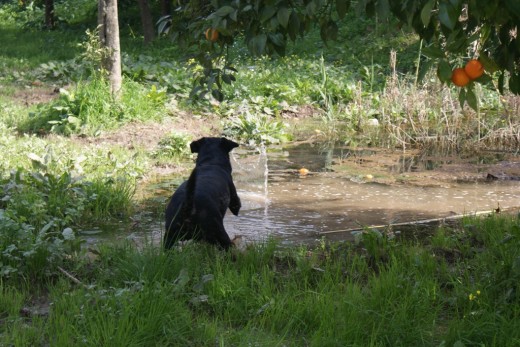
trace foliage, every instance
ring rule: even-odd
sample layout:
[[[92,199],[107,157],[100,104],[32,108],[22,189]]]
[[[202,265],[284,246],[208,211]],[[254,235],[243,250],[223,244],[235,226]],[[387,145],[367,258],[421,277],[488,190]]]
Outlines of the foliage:
[[[143,173],[143,159],[130,154],[115,147],[97,148],[76,147],[66,139],[56,138],[52,141],[34,136],[16,136],[12,129],[5,126],[4,119],[0,117],[0,147],[3,157],[0,167],[0,244],[2,251],[0,255],[0,267],[1,277],[25,278],[42,280],[78,251],[79,243],[76,233],[78,227],[101,220],[124,219],[133,212],[133,200],[137,176]]]
[[[276,54],[285,55],[288,40],[294,40],[308,33],[313,25],[319,26],[321,38],[325,41],[337,40],[341,21],[353,7],[350,0],[318,0],[281,2],[228,0],[211,2],[185,1],[179,8],[174,17],[161,19],[158,31],[173,33],[173,37],[184,44],[198,46],[200,51],[195,57],[204,68],[197,79],[194,91],[211,92],[215,98],[222,101],[222,82],[230,83],[235,80],[231,72],[235,71],[230,62],[229,48],[233,47],[236,39],[243,38],[250,53],[256,56]],[[520,17],[520,7],[515,0],[494,0],[481,7],[477,1],[424,0],[420,1],[364,0],[357,2],[357,11],[387,19],[391,13],[402,23],[411,26],[427,44],[422,53],[433,60],[425,64],[423,68],[430,68],[434,62],[438,63],[438,75],[442,82],[449,82],[453,64],[460,61],[469,54],[469,58],[479,57],[489,74],[499,70],[498,87],[502,92],[509,72],[509,88],[513,93],[520,94],[520,52],[516,30]],[[474,99],[473,82],[459,93],[461,102]],[[219,38],[216,44],[205,39],[204,32],[209,27],[219,31]],[[485,75],[475,81],[485,83],[491,81],[490,75]],[[476,107],[474,102],[469,104]]]
[[[180,160],[190,156],[191,154],[189,145],[192,140],[191,136],[174,132],[162,138],[159,142],[157,148],[152,155],[154,158],[167,160],[169,163],[173,160]]]
[[[224,134],[230,137],[238,138],[238,139],[251,145],[262,145],[274,144],[289,141],[290,135],[285,132],[286,124],[279,120],[274,119],[268,114],[261,114],[254,115],[248,112],[244,114],[230,117],[227,124],[225,125]]]
[[[89,181],[80,176],[73,176],[73,172],[81,170],[80,163],[86,160],[85,156],[69,163],[69,167],[62,169],[57,157],[49,147],[44,157],[31,152],[28,157],[32,163],[32,170],[21,168],[12,171],[9,177],[0,179],[0,243],[3,251],[0,256],[1,276],[22,276],[39,277],[47,275],[47,271],[57,266],[69,255],[79,250],[79,243],[73,228],[87,220],[105,219],[111,216],[127,216],[131,209],[134,190],[134,183],[131,177],[119,175],[114,176],[105,174]]]
[[[19,26],[25,29],[36,28],[41,29],[45,28],[44,17],[44,1],[35,0],[37,1],[12,1],[6,4],[2,4],[0,11],[9,12],[8,18]],[[77,0],[73,3],[66,1],[54,1],[54,15],[58,24],[63,27],[64,26],[84,21],[91,17],[97,8],[95,0]]]
[[[160,105],[164,103],[167,99],[168,97],[166,92],[166,88],[163,88],[157,89],[156,85],[152,85],[150,90],[146,95],[147,98],[152,102]]]
[[[140,156],[138,152],[130,152],[124,148],[108,145],[100,147],[95,144],[89,146],[85,144],[79,146],[67,138],[59,137],[52,139],[35,136],[17,136],[13,129],[6,127],[0,121],[0,148],[3,154],[3,159],[0,163],[0,176],[4,178],[10,175],[10,170],[22,169],[26,171],[31,171],[36,167],[54,175],[60,175],[64,172],[71,172],[71,176],[80,176],[90,181],[105,178],[115,179],[120,176],[136,178],[143,174],[146,160]]]
[[[479,115],[454,106],[452,94],[433,80],[431,73],[425,75],[423,82],[416,80],[422,72],[416,69],[429,65],[424,56],[419,60],[420,48],[416,36],[407,31],[397,29],[395,20],[384,22],[357,16],[350,11],[338,24],[338,41],[324,47],[318,30],[310,28],[305,37],[288,43],[286,57],[251,57],[242,41],[236,41],[229,53],[230,58],[237,63],[236,81],[231,85],[222,84],[222,92],[228,97],[221,103],[212,102],[212,110],[225,118],[234,115],[264,113],[278,118],[291,114],[297,115],[301,105],[312,105],[317,114],[324,114],[321,134],[355,143],[411,146],[431,137],[448,138],[451,143],[457,135],[456,147],[465,142],[473,145],[484,139],[489,144],[505,139],[513,144],[511,135],[516,136],[515,99],[508,96],[497,99],[492,89],[477,83],[473,88],[474,102],[479,101]],[[195,113],[206,112],[208,104],[187,99],[191,88],[189,75],[204,68],[194,60],[183,61],[183,54],[190,49],[177,49],[164,40],[158,41],[144,50],[138,39],[131,39],[123,35],[123,71],[127,82],[139,94],[114,105],[103,95],[87,93],[79,99],[74,87],[65,89],[74,99],[62,94],[54,104],[29,108],[33,117],[27,122],[21,108],[16,110],[6,103],[1,106],[2,111],[9,115],[10,125],[17,125],[19,129],[44,134],[51,131],[70,133],[98,134],[102,127],[115,127],[128,121],[126,117],[118,118],[123,113],[130,112],[129,119],[153,119],[160,114],[174,113],[177,108],[186,108]],[[38,32],[28,31],[14,33],[7,24],[0,27],[6,39],[6,46],[13,56],[0,57],[0,79],[5,86],[0,91],[9,101],[22,84],[29,91],[43,83],[43,88],[80,81],[80,88],[103,90],[91,76],[96,66],[96,59],[80,60],[77,55],[96,51],[87,48],[87,44],[93,44],[83,29],[75,31],[63,30]],[[85,124],[83,118],[72,112],[80,104],[95,104],[81,109],[81,112],[98,114],[104,105],[112,105],[102,124]],[[148,117],[140,118],[134,107],[152,108]],[[389,63],[392,48],[396,50],[398,59],[395,66]],[[366,123],[376,118],[381,126],[368,128]],[[96,123],[98,115],[94,115],[86,122]],[[326,85],[323,85],[322,70],[327,73]],[[377,136],[367,136],[370,129],[374,129]],[[323,54],[323,64],[318,58]],[[468,128],[463,124],[469,119]],[[392,81],[400,79],[397,85]]]
[[[5,310],[0,344],[34,345],[43,341],[58,345],[166,345],[170,344],[206,346],[215,345],[248,345],[252,340],[259,345],[357,345],[416,345],[438,346],[487,345],[516,346],[520,338],[518,327],[520,300],[518,293],[520,220],[511,216],[490,216],[479,219],[469,219],[454,228],[440,228],[431,235],[411,235],[412,241],[401,236],[392,238],[390,230],[380,232],[366,231],[359,240],[359,245],[322,242],[318,245],[284,248],[274,242],[252,245],[244,252],[224,253],[210,246],[194,243],[166,252],[150,244],[138,248],[128,244],[115,246],[101,245],[92,263],[64,264],[65,269],[79,281],[79,285],[62,276],[60,280],[48,284],[49,301],[53,303],[50,314],[39,319],[33,313],[31,324],[19,324],[24,300],[34,294],[15,281],[4,281],[1,287]]]
[[[102,70],[103,62],[110,57],[109,47],[104,47],[100,40],[99,33],[99,26],[94,30],[86,29],[86,40],[79,44],[82,50],[82,53],[79,58],[82,62],[86,63],[91,74],[95,75],[100,74],[105,76],[107,72]]]
[[[10,4],[3,4],[0,10],[5,18],[11,22],[17,24],[17,26],[27,28],[35,27],[35,26],[43,24],[44,14],[44,9],[41,7],[35,5],[33,1],[26,6],[27,7],[22,7],[17,4],[12,3]]]
[[[518,2],[510,0],[503,1],[499,0],[489,1],[484,5],[480,2],[459,0],[455,1],[429,0],[403,6],[398,2],[389,1],[389,8],[385,11],[390,11],[402,21],[410,24],[427,44],[422,53],[433,60],[425,66],[437,63],[437,75],[441,81],[448,82],[451,76],[451,71],[465,60],[479,58],[488,73],[474,81],[481,83],[488,83],[495,72],[498,72],[497,88],[503,93],[507,77],[509,90],[515,94],[520,94],[520,52],[516,30],[517,24],[520,20],[520,6]],[[478,107],[474,93],[474,83],[470,83],[465,89],[461,89],[459,96],[461,104],[467,101],[469,105],[476,109]]]
[[[262,107],[266,106],[276,113],[284,108],[282,104],[297,105],[310,104],[323,102],[321,91],[324,87],[323,83],[336,102],[347,103],[353,99],[354,80],[358,75],[349,71],[343,67],[328,63],[325,69],[329,77],[324,83],[323,76],[323,65],[320,59],[313,57],[304,57],[290,56],[273,61],[269,59],[258,59],[241,64],[241,67],[249,66],[249,68],[241,69],[237,75],[238,79],[233,90],[229,92],[229,100],[235,104],[235,108],[241,110],[245,108],[262,112]],[[258,106],[261,110],[255,110]],[[246,102],[250,104],[248,108]]]
[[[1,13],[5,6],[1,6],[0,11],[2,18],[0,25],[0,34],[2,37],[2,50],[5,54],[0,55],[0,66],[2,69],[0,76],[3,82],[30,83],[35,81],[39,77],[32,74],[32,70],[42,64],[52,62],[62,65],[66,61],[73,59],[79,52],[79,48],[78,44],[82,40],[84,31],[65,30],[47,31],[37,31],[33,29],[23,29],[11,22],[9,13]],[[81,62],[76,61],[70,65],[79,65]],[[67,69],[72,72],[73,67]]]
[[[186,64],[182,60],[176,61],[170,61],[169,57],[148,55],[141,53],[136,56],[132,56],[128,54],[122,54],[123,66],[123,74],[128,78],[141,83],[151,85],[151,94],[155,96],[162,95],[166,96],[166,93],[176,95],[180,97],[187,97],[190,92],[189,74],[186,68]],[[165,97],[160,98],[165,100]]]
[[[50,61],[46,63],[42,63],[38,68],[31,72],[31,77],[39,80],[58,81],[63,83],[67,83],[79,80],[83,76],[87,76],[88,71],[84,62],[80,59],[71,59],[66,61]]]
[[[97,11],[97,0],[77,0],[73,2],[67,1],[55,1],[55,14],[58,20],[58,21],[69,24],[81,23],[89,20],[96,15]]]
[[[73,220],[77,220],[82,214],[86,197],[80,186],[66,173],[57,177],[53,175],[43,175],[37,172],[32,173],[19,170],[12,173],[9,180],[1,182],[0,193],[2,200],[2,209],[0,209],[0,242],[2,250],[0,265],[1,276],[45,276],[48,269],[60,264],[66,255],[78,250],[79,245],[75,240],[75,234],[69,226]]]

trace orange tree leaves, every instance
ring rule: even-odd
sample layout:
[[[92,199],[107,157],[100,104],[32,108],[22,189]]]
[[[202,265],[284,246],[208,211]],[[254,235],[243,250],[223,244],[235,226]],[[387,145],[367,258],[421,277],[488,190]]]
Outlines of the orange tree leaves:
[[[501,93],[506,88],[516,94],[520,94],[520,39],[518,31],[520,20],[520,0],[514,0],[340,0],[215,0],[209,1],[181,0],[179,7],[173,16],[160,19],[158,24],[160,32],[168,32],[180,43],[194,48],[194,57],[204,68],[203,73],[195,78],[196,94],[212,93],[217,99],[222,99],[221,83],[232,83],[234,70],[226,54],[236,39],[243,39],[251,55],[284,55],[288,40],[294,41],[306,34],[312,28],[318,25],[322,41],[336,40],[341,21],[350,10],[372,16],[377,15],[379,19],[394,16],[402,23],[411,27],[425,43],[422,53],[429,58],[426,68],[437,67],[438,77],[444,82],[450,82],[452,68],[464,65],[463,60],[479,58],[487,73],[468,84],[461,98],[463,102],[466,95],[473,95],[473,82],[482,83],[491,81],[490,74],[497,78],[497,84]],[[213,43],[205,40],[204,32],[208,27],[215,28],[220,34],[218,41]]]

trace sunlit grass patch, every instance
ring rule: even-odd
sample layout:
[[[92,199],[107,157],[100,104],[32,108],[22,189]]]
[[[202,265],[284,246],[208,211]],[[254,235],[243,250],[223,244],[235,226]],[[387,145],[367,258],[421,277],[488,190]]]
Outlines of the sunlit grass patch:
[[[149,91],[141,85],[130,80],[124,82],[121,100],[114,99],[110,92],[108,83],[101,78],[95,78],[79,83],[76,87],[69,90],[62,89],[58,99],[48,104],[41,105],[24,120],[18,127],[19,131],[43,134],[51,133],[67,135],[75,133],[92,135],[104,130],[110,130],[132,121],[158,120],[162,118],[166,112],[163,103],[149,97]]]

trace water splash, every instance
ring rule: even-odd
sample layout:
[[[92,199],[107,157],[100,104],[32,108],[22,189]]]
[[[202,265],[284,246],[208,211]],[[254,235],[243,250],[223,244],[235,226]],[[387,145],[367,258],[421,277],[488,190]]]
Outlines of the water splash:
[[[268,159],[266,147],[263,141],[258,149],[260,154],[260,158],[259,160],[264,162],[264,197],[265,201],[264,206],[264,214],[267,218],[268,214],[269,204],[269,200],[268,179],[269,174]]]

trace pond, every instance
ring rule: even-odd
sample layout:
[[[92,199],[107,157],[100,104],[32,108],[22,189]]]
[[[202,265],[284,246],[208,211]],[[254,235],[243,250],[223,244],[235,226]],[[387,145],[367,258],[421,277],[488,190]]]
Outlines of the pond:
[[[515,169],[520,169],[520,163],[495,159],[483,158],[479,162],[490,162],[494,165],[483,165],[467,158],[452,159],[418,156],[414,153],[405,155],[383,151],[302,145],[263,155],[235,155],[234,168],[234,178],[244,205],[240,217],[228,215],[225,221],[228,233],[242,235],[249,239],[257,240],[271,235],[285,242],[310,242],[325,235],[329,238],[340,240],[353,239],[353,234],[349,230],[374,225],[383,225],[430,219],[497,209],[508,209],[520,206],[520,182]],[[507,175],[499,179],[487,180],[487,169],[493,169],[493,178],[504,176],[501,165],[508,167]],[[301,168],[308,168],[309,172],[306,176],[298,173]]]
[[[268,152],[261,149],[238,149],[232,152],[233,178],[243,204],[238,218],[228,212],[224,223],[230,236],[240,235],[247,241],[260,241],[270,237],[278,238],[282,243],[311,243],[323,237],[334,240],[353,240],[352,230],[368,226],[393,224],[495,210],[520,209],[520,161],[518,157],[494,153],[484,157],[470,156],[466,157],[430,156],[411,151],[404,153],[370,149],[350,149],[346,147],[303,144],[284,148],[270,148]],[[148,238],[159,244],[163,231],[163,221],[152,217],[141,218],[139,225],[129,234],[118,236],[138,239]],[[154,195],[165,202],[183,178],[170,177],[147,188]],[[99,237],[96,231],[91,231],[92,235],[86,238],[91,241]]]

